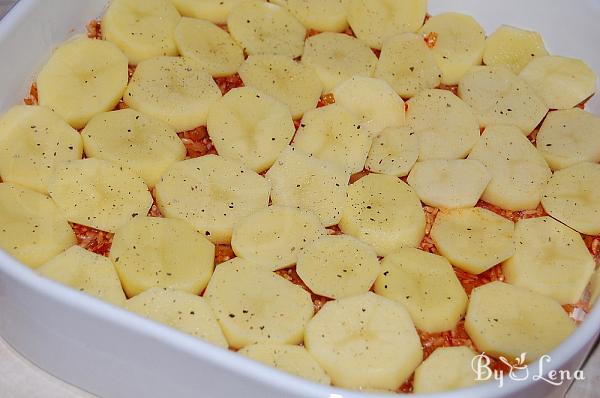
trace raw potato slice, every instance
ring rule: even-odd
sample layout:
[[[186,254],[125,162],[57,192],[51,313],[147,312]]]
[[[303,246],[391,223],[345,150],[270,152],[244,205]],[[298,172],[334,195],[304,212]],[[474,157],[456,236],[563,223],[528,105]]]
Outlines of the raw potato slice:
[[[234,160],[257,172],[262,172],[269,168],[277,158],[283,149],[287,147],[294,135],[295,129],[289,109],[285,104],[262,92],[250,87],[242,87],[231,90],[210,108],[207,123],[208,133],[218,153],[225,158]]]
[[[388,82],[397,93],[404,98],[413,97],[421,91],[439,86],[441,79],[441,72],[431,51],[427,46],[421,36],[411,33],[392,36],[384,41],[375,73],[375,76]]]
[[[491,175],[480,161],[464,159],[466,160],[430,160],[418,163],[413,167],[407,180],[408,184],[414,189],[422,202],[430,206],[448,209],[474,207],[482,195],[491,179]]]
[[[347,17],[349,4],[351,0],[273,0],[270,2],[275,3],[287,8],[291,14],[295,16],[306,28],[321,32],[327,31],[336,32],[343,32],[348,26]]]
[[[334,164],[350,173],[355,173],[363,170],[372,141],[367,130],[362,129],[356,116],[338,104],[333,104],[328,106],[315,109],[306,113],[303,118],[295,136],[293,146],[309,155]]]
[[[537,32],[525,30],[510,26],[502,25],[491,35],[487,38],[483,58],[483,62],[489,66],[496,66],[500,65],[508,68],[514,73],[518,74],[534,57],[548,55],[541,35]]]
[[[121,283],[113,265],[112,261],[105,257],[86,250],[78,246],[72,246],[72,247],[58,255],[38,268],[38,272],[43,276],[50,278],[75,289],[91,295],[115,305],[121,305],[125,303],[126,298],[122,288]]]
[[[56,114],[45,107],[20,105],[12,108],[0,118],[0,176],[4,182],[12,182],[43,193],[47,193],[47,185],[53,174],[55,165],[63,161],[79,159],[82,157],[83,147],[80,135]]]
[[[526,361],[531,362],[543,355],[548,353],[570,335],[575,330],[575,324],[568,316],[559,303],[552,299],[519,287],[496,281],[475,288],[472,292],[465,322],[465,329],[477,347],[488,354],[495,357],[503,356],[509,359],[519,358],[522,353],[526,353]]]
[[[313,293],[334,299],[339,299],[358,295],[369,291],[380,271],[380,265],[376,253],[372,247],[350,236],[344,235],[337,236],[323,236],[307,247],[305,251],[299,257],[296,270],[301,279]]]
[[[291,266],[296,263],[300,254],[314,241],[327,233],[326,229],[322,226],[319,219],[314,213],[290,207],[272,206],[261,210],[240,220],[234,225],[231,245],[236,255],[265,268],[273,271]]]
[[[178,57],[158,57],[144,61],[138,65],[132,77],[124,97],[125,103],[132,108],[169,123],[177,131],[189,130],[206,124],[209,107],[221,97],[221,92],[212,77],[201,65],[190,59]]]
[[[127,56],[130,64],[136,65],[142,61],[159,55],[177,55],[178,51],[175,41],[175,29],[181,18],[173,4],[168,0],[112,0],[102,19],[101,25],[103,38],[117,45]]]
[[[542,204],[545,210],[554,218],[581,233],[589,235],[600,235],[600,190],[600,164],[590,163],[581,163],[555,172],[544,189],[542,197]]]
[[[472,66],[481,64],[485,45],[485,35],[484,30],[472,16],[456,13],[443,13],[430,18],[419,31],[425,38],[435,34],[435,43],[432,48],[432,52],[442,72],[441,83],[448,85],[455,85],[467,73]]]
[[[593,274],[591,278],[590,285],[590,304],[594,307],[600,296],[600,271],[598,270],[593,273]]]
[[[412,248],[403,248],[385,257],[381,265],[381,271],[374,285],[375,293],[401,303],[405,306],[418,329],[430,333],[436,333],[453,329],[466,312],[468,298],[455,273],[449,262],[443,257]]]
[[[447,90],[432,89],[423,91],[409,100],[406,118],[408,125],[414,129],[419,139],[420,147],[419,160],[442,159],[460,159],[466,157],[478,140],[480,136],[479,124],[471,109],[459,98]]]
[[[372,172],[402,177],[407,175],[417,160],[419,153],[419,144],[417,136],[412,128],[408,127],[390,127],[383,130],[374,140],[366,161],[365,168]]]
[[[600,162],[600,118],[592,114],[577,108],[572,109],[555,111],[550,112],[545,119],[536,137],[536,146],[548,163],[552,170],[559,170],[583,162],[591,162],[596,163]]]
[[[288,105],[293,118],[298,120],[307,111],[316,107],[322,92],[323,87],[318,75],[312,68],[284,56],[276,55],[255,55],[249,57],[239,70],[239,74],[245,85],[255,87],[261,90]]]
[[[454,347],[441,347],[436,349],[415,371],[413,385],[413,391],[418,394],[425,393],[444,392],[472,386],[482,383],[476,379],[476,374],[473,370],[472,363],[477,354],[471,349],[465,346],[458,346]]]
[[[273,344],[254,344],[243,348],[237,352],[247,357],[278,369],[311,381],[328,385],[331,383],[330,378],[314,358],[308,352],[304,347],[295,345]]]
[[[48,107],[54,111],[75,129],[81,129],[96,114],[113,109],[122,97],[127,85],[128,77],[128,61],[126,56],[112,43],[100,40],[95,40],[83,37],[76,37],[58,47],[39,73],[37,80],[38,98],[40,105]]]
[[[396,177],[376,174],[369,174],[356,182],[349,187],[345,209],[339,224],[342,231],[359,239],[373,246],[379,256],[385,256],[403,247],[417,247],[425,235],[425,216],[420,202],[414,191],[405,183]]]
[[[194,19],[185,17],[181,19],[175,31],[175,39],[178,49],[182,56],[193,59],[204,66],[209,73],[214,77],[221,77],[235,74],[240,66],[244,61],[244,55],[243,50],[231,37],[226,31],[206,20]]]
[[[233,7],[245,0],[171,0],[181,15],[194,18],[207,20],[217,24],[226,24],[228,15]]]
[[[520,130],[512,126],[492,126],[487,128],[477,144],[467,159],[477,160],[485,165],[492,178],[482,197],[483,200],[503,209],[516,211],[521,210],[534,209],[539,205],[544,187],[552,173],[545,160]]]
[[[53,201],[47,196],[12,183],[0,183],[0,248],[10,255],[29,267],[36,268],[72,245],[76,244],[76,239],[72,229]]]
[[[493,212],[483,208],[470,208],[447,211],[442,211],[438,213],[432,227],[430,235],[441,255],[445,257],[455,266],[471,274],[479,274],[506,260],[515,253],[515,243],[513,242],[514,226],[513,222]]]
[[[423,24],[427,9],[427,0],[351,0],[348,12],[348,22],[357,37],[368,44],[371,48],[381,49],[383,41],[393,35],[406,32],[416,32]]]
[[[68,220],[72,222],[109,232],[113,232],[133,218],[139,215],[146,215],[152,205],[153,201],[151,194],[141,178],[121,167],[104,160],[90,158],[81,160],[70,161],[57,166],[55,175],[49,186],[49,193]]]
[[[153,187],[168,168],[174,163],[185,158],[186,154],[186,148],[170,125],[157,119],[151,118],[131,109],[125,109],[111,112],[99,114],[92,118],[81,133],[86,156],[110,161],[120,166],[126,167],[144,180],[147,185]]]
[[[366,131],[371,137],[375,136],[387,127],[395,127],[405,125],[405,115],[404,102],[384,80],[359,76],[355,76],[332,89],[336,104],[340,105],[348,110],[358,118],[362,129],[366,129]]]
[[[226,349],[228,345],[213,312],[205,299],[196,295],[181,291],[162,288],[152,288],[128,300],[124,307],[128,310],[157,322],[165,324],[173,328]]]
[[[581,60],[558,56],[544,56],[533,59],[520,73],[520,77],[525,80],[551,109],[566,109],[571,108],[582,102],[595,93],[597,76],[587,64]]]
[[[406,380],[422,360],[422,349],[419,338],[408,313],[402,305],[396,302],[369,292],[362,295],[328,302],[308,324],[305,335],[305,346],[331,377],[333,385],[345,388],[395,390]]]
[[[516,222],[515,236],[516,252],[512,257],[505,261],[502,268],[507,282],[553,298],[561,304],[574,304],[579,301],[590,279],[595,267],[594,259],[588,250],[580,234],[550,217],[541,217],[530,219],[523,219]]]
[[[241,260],[231,261],[219,265],[211,279],[204,295],[211,306],[231,347],[237,349],[256,343],[298,344],[302,342],[304,330],[314,311],[310,295],[307,291],[272,272]]]
[[[470,105],[478,117],[482,127],[498,124],[514,125],[520,128],[525,135],[529,135],[546,115],[548,108],[533,90],[522,80],[505,67],[501,66],[494,67],[475,67],[461,79],[458,88],[458,94],[466,103]]]
[[[333,164],[312,157],[292,147],[288,147],[282,153],[271,169],[266,173],[266,177],[272,184],[271,200],[274,205],[288,206],[310,211],[317,215],[324,226],[336,225],[340,220],[345,204],[349,178],[349,174]]]
[[[261,176],[237,163],[215,155],[208,155],[201,157],[187,160],[174,164],[157,185],[155,190],[157,203],[162,214],[167,217],[182,219],[190,223],[198,230],[203,233],[214,243],[229,243],[234,223],[246,216],[268,206],[271,184]]]
[[[187,291],[194,294],[200,294],[207,285],[213,271],[215,250],[215,246],[189,224],[181,220],[155,217],[146,217],[140,216],[119,228],[114,236],[109,256],[114,262],[127,296],[131,297],[141,293],[153,287],[163,287]]]
[[[364,76],[369,77],[374,74],[377,63],[377,58],[370,48],[363,42],[346,34],[325,32],[309,37],[306,41],[304,54],[302,58],[303,63],[314,68],[324,87],[324,92],[329,92],[336,86],[342,82],[354,76]]]
[[[243,2],[233,7],[227,19],[228,28],[231,35],[244,49],[248,55],[259,54],[273,54],[286,56],[290,58],[296,58],[303,54],[306,29],[297,19],[284,8],[275,4],[254,0]]]

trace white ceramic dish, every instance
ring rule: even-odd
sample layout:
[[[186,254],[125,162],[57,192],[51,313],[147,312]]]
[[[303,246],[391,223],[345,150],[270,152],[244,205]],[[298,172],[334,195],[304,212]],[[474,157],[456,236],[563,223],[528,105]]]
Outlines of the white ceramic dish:
[[[102,397],[272,397],[372,398],[378,396],[345,391],[314,384],[254,363],[234,353],[215,347],[42,278],[0,250],[0,334],[18,351],[33,362],[53,375]],[[105,6],[105,0],[22,0],[0,23],[0,112],[20,101],[26,94],[35,74],[54,46],[85,26],[89,19],[100,16]],[[600,75],[600,54],[596,50],[596,41],[600,36],[600,0],[430,0],[430,13],[435,14],[449,9],[474,15],[490,34],[501,22],[541,31],[551,52],[585,59]],[[567,381],[558,387],[530,377],[537,372],[537,367],[532,367],[527,381],[507,380],[501,389],[494,382],[470,389],[429,396],[433,398],[516,397],[561,397],[568,386]],[[581,327],[551,354],[552,360],[543,370],[559,369],[574,370],[580,366],[600,332],[600,307],[595,309]],[[589,103],[588,109],[600,114],[600,95]]]

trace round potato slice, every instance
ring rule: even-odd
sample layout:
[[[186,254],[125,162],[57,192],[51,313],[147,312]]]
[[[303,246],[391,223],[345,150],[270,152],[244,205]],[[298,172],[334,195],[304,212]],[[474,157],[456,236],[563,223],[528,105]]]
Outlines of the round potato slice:
[[[401,177],[408,175],[418,158],[419,154],[419,142],[417,136],[412,128],[408,127],[402,127],[398,128],[390,127],[385,129],[374,139],[366,161],[365,168],[372,172]]]
[[[518,74],[534,57],[548,55],[541,35],[537,32],[525,30],[510,26],[502,25],[491,35],[486,40],[486,44],[483,56],[483,62],[489,66],[496,66],[500,65],[505,66],[514,73]]]
[[[459,346],[455,347],[441,347],[436,349],[415,371],[413,385],[413,391],[416,393],[425,393],[444,392],[472,386],[479,384],[483,381],[477,381],[476,374],[473,370],[472,364],[474,359],[477,354],[470,348],[465,346]]]
[[[211,21],[216,24],[224,24],[227,22],[227,18],[232,8],[245,0],[170,0],[175,6],[181,15],[198,19]]]
[[[348,14],[348,6],[351,0],[272,0],[271,2],[283,6],[303,24],[306,28],[322,32],[326,31],[339,32],[344,31],[348,26],[347,18]]]

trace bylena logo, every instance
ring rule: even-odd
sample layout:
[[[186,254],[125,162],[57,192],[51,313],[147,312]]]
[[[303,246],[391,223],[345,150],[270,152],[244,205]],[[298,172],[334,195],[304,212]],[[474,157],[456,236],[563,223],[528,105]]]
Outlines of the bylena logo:
[[[537,360],[537,368],[534,363],[526,364],[526,353],[523,353],[518,357],[511,361],[500,355],[499,360],[508,367],[508,372],[500,369],[491,369],[491,358],[484,353],[481,353],[473,358],[471,365],[472,369],[475,374],[476,380],[481,381],[488,381],[493,379],[497,381],[500,387],[503,387],[505,377],[516,381],[535,380],[533,381],[541,380],[558,387],[567,381],[578,380],[586,380],[582,370],[577,370],[573,373],[568,370],[553,370],[547,371],[547,366],[551,361],[550,355],[544,355]]]

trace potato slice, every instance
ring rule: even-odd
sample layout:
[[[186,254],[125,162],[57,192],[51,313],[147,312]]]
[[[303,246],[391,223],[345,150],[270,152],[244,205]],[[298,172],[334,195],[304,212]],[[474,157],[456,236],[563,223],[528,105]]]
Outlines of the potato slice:
[[[494,67],[475,67],[460,80],[458,94],[465,102],[471,106],[478,117],[482,128],[497,124],[515,125],[526,135],[529,135],[542,120],[549,109],[537,94],[521,79],[512,73],[508,68],[501,66]]]
[[[428,19],[418,33],[426,37],[436,35],[435,43],[432,48],[432,52],[442,72],[441,83],[448,85],[455,85],[467,73],[472,66],[481,64],[485,45],[485,34],[484,30],[473,17],[463,14],[449,12],[436,15]]]
[[[128,61],[126,56],[113,44],[107,41],[91,39],[79,36],[66,42],[57,48],[38,75],[37,84],[39,105],[48,107],[60,116],[75,129],[81,129],[96,114],[113,109],[122,97],[128,83]]]
[[[0,247],[10,255],[29,267],[36,268],[72,245],[76,244],[76,238],[66,219],[52,200],[47,196],[12,183],[0,183]]]
[[[381,265],[381,271],[374,285],[375,293],[402,303],[406,308],[418,329],[430,333],[435,333],[453,329],[466,312],[468,298],[449,262],[443,257],[412,248],[403,248],[385,257]]]
[[[487,38],[483,58],[483,62],[489,66],[504,66],[510,69],[513,73],[518,74],[535,56],[544,56],[548,54],[541,36],[538,32],[530,31],[506,25],[502,25],[491,35]]]
[[[115,305],[121,305],[125,303],[126,298],[124,293],[117,273],[111,260],[105,257],[86,250],[78,246],[72,246],[72,247],[58,255],[42,265],[37,270],[41,275],[88,294]]]
[[[590,287],[590,304],[594,307],[600,296],[600,271],[596,270],[592,275],[589,287]]]
[[[270,54],[281,55],[291,58],[302,56],[304,49],[304,41],[306,34],[306,29],[297,19],[284,8],[278,5],[262,1],[252,0],[239,3],[233,7],[227,19],[227,24],[230,34],[244,49],[248,55],[261,54]]]
[[[160,120],[149,117],[131,109],[125,109],[116,111],[99,114],[92,118],[81,133],[85,152],[88,157],[106,160],[128,169],[143,179],[148,186],[154,187],[164,173],[173,163],[184,159],[186,155],[185,147],[171,126]]]
[[[414,129],[419,139],[420,147],[419,160],[442,159],[460,159],[466,157],[476,143],[480,136],[479,124],[471,109],[464,102],[449,91],[434,89],[423,91],[409,100],[406,118],[408,125]]]
[[[330,378],[318,363],[308,352],[304,347],[295,345],[271,344],[262,343],[247,346],[238,351],[238,353],[262,363],[311,381],[328,385],[331,383]]]
[[[236,161],[257,172],[263,172],[271,166],[284,148],[288,146],[294,135],[295,129],[288,106],[263,92],[250,87],[242,87],[231,90],[210,108],[207,125],[209,135],[218,153],[225,158]]]
[[[305,49],[302,59],[303,63],[314,68],[324,87],[324,92],[329,92],[336,86],[342,82],[354,76],[361,76],[370,77],[374,74],[378,59],[366,44],[359,40],[346,34],[338,33],[325,32],[310,37],[306,40]]]
[[[207,20],[217,24],[224,24],[227,22],[227,18],[232,8],[245,0],[170,0],[175,6],[181,15],[202,20]]]
[[[420,394],[425,393],[445,392],[458,389],[473,386],[483,382],[476,379],[476,375],[472,367],[472,362],[477,354],[470,348],[465,346],[456,346],[454,347],[441,347],[436,349],[415,371],[413,385],[413,391]]]
[[[313,315],[313,304],[309,293],[300,287],[273,273],[240,259],[236,259],[219,265],[211,279],[204,295],[213,309],[230,346],[237,349],[256,343],[297,344],[301,342],[305,327]]]
[[[228,347],[227,342],[211,309],[204,298],[183,291],[154,287],[128,300],[124,307],[128,310],[150,319],[224,348]]]
[[[544,189],[542,196],[542,204],[545,210],[554,218],[581,233],[589,235],[600,235],[600,229],[600,187],[600,164],[592,163],[581,163],[555,172]]]
[[[439,86],[441,81],[442,73],[435,60],[431,51],[427,46],[421,36],[411,33],[392,36],[384,41],[376,71],[375,76],[388,82],[397,93],[404,98],[410,98],[422,91]]]
[[[558,56],[549,56],[537,57],[530,62],[521,72],[519,76],[527,82],[547,105],[550,109],[567,109],[575,106],[594,94],[596,87],[597,76],[591,68],[582,60]]]
[[[485,165],[492,178],[483,194],[482,199],[503,209],[516,211],[521,210],[534,209],[539,205],[544,187],[552,173],[545,160],[526,137],[514,126],[490,126],[485,131],[477,144],[468,156],[469,160],[477,160]]]
[[[47,186],[57,163],[69,160],[81,159],[83,151],[82,141],[78,132],[72,128],[56,114],[45,107],[20,105],[12,108],[0,118],[0,176],[3,181],[15,183],[42,193],[47,194]]]
[[[514,255],[503,263],[503,272],[507,282],[553,298],[561,304],[573,304],[579,301],[590,279],[595,267],[594,259],[588,250],[580,234],[550,217],[531,218],[517,221],[515,232],[516,251]]]
[[[514,223],[509,220],[483,208],[469,208],[439,212],[432,227],[430,235],[441,255],[445,257],[455,266],[472,274],[479,274],[511,257],[515,252],[515,245],[513,241]]]
[[[345,204],[349,178],[349,174],[345,172],[334,164],[314,158],[292,147],[288,147],[282,153],[271,169],[266,174],[266,178],[272,185],[271,200],[274,205],[288,206],[310,211],[317,215],[324,226],[336,225],[340,220]]]
[[[337,299],[358,295],[369,291],[380,271],[380,265],[376,253],[372,247],[350,236],[344,235],[337,236],[323,236],[308,246],[298,259],[296,271],[302,280],[312,292],[322,296]]]
[[[351,0],[272,0],[271,2],[282,6],[288,9],[290,13],[300,20],[306,28],[322,32],[328,31],[335,32],[343,32],[348,26],[347,18],[349,4]]]
[[[396,302],[369,292],[362,295],[328,302],[308,324],[305,335],[305,346],[331,377],[333,385],[345,388],[360,389],[373,389],[396,390],[410,375],[422,360],[422,349],[419,338],[408,313],[402,305]]]
[[[390,127],[385,129],[374,139],[366,161],[365,168],[372,172],[401,177],[406,176],[416,162],[419,155],[419,142],[417,136],[412,128],[408,127],[402,127],[398,128]]]
[[[254,55],[249,57],[240,68],[239,73],[245,85],[254,87],[270,95],[289,106],[293,119],[300,119],[305,112],[316,107],[323,89],[320,78],[312,68],[284,56],[276,55]]]
[[[425,216],[419,200],[414,191],[405,183],[396,177],[376,174],[369,174],[351,185],[348,191],[346,206],[339,225],[342,231],[363,241],[374,247],[378,255],[383,256],[387,255],[402,247],[415,247],[419,245],[425,234]]]
[[[231,245],[236,255],[273,271],[291,266],[296,263],[300,254],[314,241],[327,233],[315,213],[291,207],[272,206],[258,211],[240,220],[234,225]]]
[[[503,356],[509,359],[519,358],[522,354],[526,352],[526,361],[531,362],[555,348],[575,330],[575,324],[568,316],[559,303],[549,298],[519,287],[496,281],[476,288],[472,291],[465,321],[465,329],[477,347],[488,354],[495,357]]]
[[[536,138],[536,146],[548,163],[552,170],[559,170],[581,162],[591,162],[596,163],[600,162],[600,118],[592,114],[577,108],[572,109],[553,111],[548,114],[543,123]]]
[[[49,185],[49,193],[69,221],[109,232],[113,232],[133,218],[139,215],[146,215],[152,205],[153,200],[148,188],[142,179],[124,168],[104,160],[88,158],[88,159],[70,161],[57,166],[54,178]]]
[[[202,157],[186,160],[173,165],[156,186],[155,192],[157,205],[164,216],[168,217],[182,219],[190,223],[199,231],[203,233],[214,243],[230,243],[234,223],[257,210],[268,207],[271,184],[265,179],[251,170],[244,167],[238,163],[216,155],[208,155]]]
[[[125,103],[130,107],[151,116],[169,123],[177,131],[189,130],[206,124],[209,107],[221,97],[221,92],[212,77],[203,66],[188,58],[174,57],[158,57],[144,61],[137,66],[124,96]]]
[[[491,175],[483,164],[479,161],[466,159],[456,160],[443,160],[430,160],[416,163],[410,173],[407,182],[415,191],[422,202],[430,206],[449,209],[474,207],[481,197],[491,179]]]

